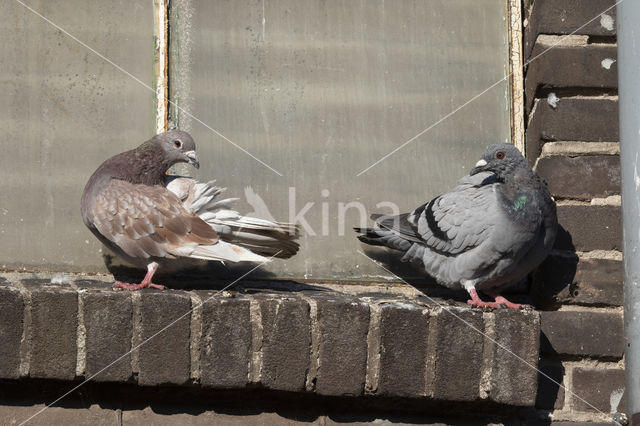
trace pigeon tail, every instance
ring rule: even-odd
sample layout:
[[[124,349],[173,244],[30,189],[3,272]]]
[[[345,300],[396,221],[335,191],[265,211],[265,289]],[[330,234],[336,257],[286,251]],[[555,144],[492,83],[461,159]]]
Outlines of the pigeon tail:
[[[354,231],[363,234],[357,236],[360,241],[370,245],[375,245],[389,247],[389,248],[405,252],[411,248],[412,243],[393,232],[383,228],[367,228],[353,227]]]
[[[232,203],[238,199],[222,199],[218,198],[225,189],[214,186],[214,181],[203,183],[190,178],[182,177],[168,177],[167,188],[181,199],[185,208],[198,216],[216,231],[221,241],[225,241],[237,252],[236,248],[244,249],[239,260],[232,258],[224,260],[237,261],[247,260],[254,261],[263,261],[268,257],[289,258],[298,253],[299,245],[295,240],[299,239],[300,231],[298,225],[245,216],[232,209]],[[216,259],[220,254],[211,247],[206,249],[200,247],[189,256],[207,259]],[[253,258],[258,260],[250,260],[248,252],[253,252]]]
[[[245,261],[254,262],[267,262],[271,259],[262,256],[244,248],[236,245],[227,243],[221,240],[217,244],[211,245],[205,245],[197,246],[187,257],[205,260],[211,260],[237,262]]]

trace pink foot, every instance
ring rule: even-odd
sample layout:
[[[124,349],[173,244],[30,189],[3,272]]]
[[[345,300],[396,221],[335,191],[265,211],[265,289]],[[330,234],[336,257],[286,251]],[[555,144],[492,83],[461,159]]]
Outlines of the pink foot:
[[[495,300],[496,302],[505,306],[510,309],[519,309],[528,308],[529,306],[530,305],[512,303],[502,296],[497,295],[499,296],[495,296]]]
[[[472,300],[468,300],[467,303],[468,304],[472,307],[477,308],[484,308],[486,307],[496,309],[500,309],[504,308],[504,306],[497,302],[487,302],[480,300],[476,301]]]
[[[513,309],[519,309],[523,308],[528,307],[528,305],[516,304],[509,301],[505,298],[501,296],[496,293],[488,294],[496,300],[493,302],[486,302],[481,300],[477,293],[475,289],[470,289],[469,292],[471,298],[472,299],[466,302],[472,307],[477,307],[482,308],[487,307],[495,309],[502,309],[506,308]]]
[[[151,281],[153,276],[158,268],[158,264],[152,261],[147,267],[148,271],[144,278],[142,282],[138,284],[133,284],[117,281],[116,280],[115,287],[121,288],[132,291],[139,290],[145,288],[149,288],[164,289],[164,286],[152,283]]]
[[[116,287],[132,291],[139,290],[145,288],[149,288],[164,289],[164,286],[152,283],[146,283],[142,282],[139,284],[133,284],[117,281],[116,280],[115,285]]]

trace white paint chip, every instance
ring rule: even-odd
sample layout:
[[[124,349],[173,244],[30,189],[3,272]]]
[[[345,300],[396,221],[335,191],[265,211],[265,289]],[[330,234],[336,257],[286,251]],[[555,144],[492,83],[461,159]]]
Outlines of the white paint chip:
[[[618,407],[621,401],[624,394],[624,388],[620,388],[613,391],[610,396],[610,405],[611,409],[610,413],[615,413],[618,411]]]
[[[606,14],[601,14],[600,17],[600,23],[602,27],[611,32],[614,28],[614,20],[610,15]]]
[[[610,58],[606,58],[601,61],[601,66],[605,69],[609,70],[610,69],[612,64],[616,62],[616,60]]]
[[[69,277],[65,276],[61,274],[55,274],[51,279],[51,283],[54,284],[65,284],[70,282]]]
[[[557,108],[557,105],[560,100],[560,98],[558,98],[554,92],[552,92],[548,94],[547,99],[548,104],[554,109]]]

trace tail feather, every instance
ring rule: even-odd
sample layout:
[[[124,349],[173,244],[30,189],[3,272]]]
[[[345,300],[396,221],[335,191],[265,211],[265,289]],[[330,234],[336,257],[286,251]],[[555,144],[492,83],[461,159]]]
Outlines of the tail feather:
[[[217,232],[220,238],[220,242],[225,242],[236,248],[241,248],[259,257],[261,262],[265,258],[261,255],[271,257],[288,258],[296,254],[299,249],[299,245],[295,240],[299,239],[300,231],[299,225],[244,216],[232,209],[233,202],[237,200],[233,198],[221,199],[216,198],[226,189],[214,186],[214,181],[201,183],[189,178],[170,178],[167,188],[176,194],[183,202],[186,208],[196,214]],[[194,251],[196,257],[207,258],[219,255],[211,246],[205,246],[209,248],[200,248]],[[249,255],[243,254],[243,260],[248,260]],[[225,253],[232,256],[228,249]],[[226,259],[232,261],[238,260]]]
[[[236,262],[244,261],[259,262],[265,262],[269,261],[269,258],[252,252],[248,249],[219,240],[216,244],[207,246],[205,245],[197,246],[189,256],[189,257],[206,260],[212,260]]]
[[[360,241],[370,245],[382,246],[401,251],[408,251],[413,243],[392,232],[383,228],[354,228],[355,231],[363,234],[357,236]]]

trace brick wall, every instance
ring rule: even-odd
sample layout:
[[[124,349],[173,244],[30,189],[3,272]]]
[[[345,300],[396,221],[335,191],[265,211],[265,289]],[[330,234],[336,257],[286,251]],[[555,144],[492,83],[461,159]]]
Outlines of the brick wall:
[[[525,23],[524,40],[525,61],[531,61],[526,69],[525,90],[527,119],[526,148],[529,161],[547,181],[558,205],[559,221],[562,227],[553,255],[545,263],[537,275],[532,291],[535,301],[545,310],[541,312],[541,370],[562,385],[564,390],[541,375],[536,406],[539,418],[548,418],[559,424],[584,424],[588,422],[610,422],[610,410],[624,411],[624,369],[623,360],[624,346],[622,308],[623,300],[622,277],[620,181],[615,20],[615,8],[601,15],[602,11],[615,4],[614,0],[524,0]],[[594,17],[598,17],[574,34],[569,34]],[[542,55],[550,46],[556,46]]]

